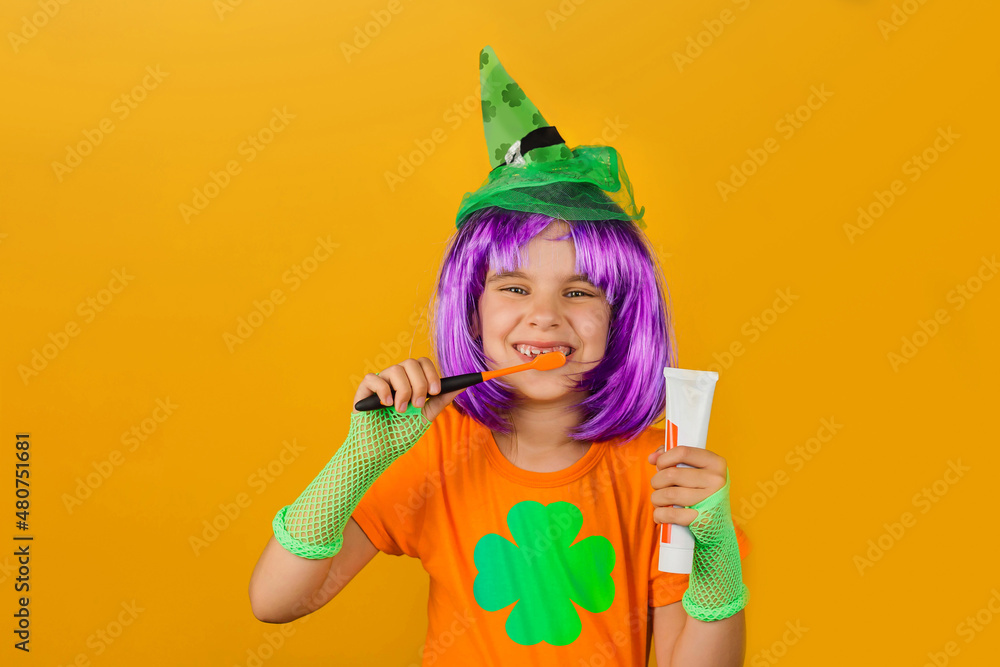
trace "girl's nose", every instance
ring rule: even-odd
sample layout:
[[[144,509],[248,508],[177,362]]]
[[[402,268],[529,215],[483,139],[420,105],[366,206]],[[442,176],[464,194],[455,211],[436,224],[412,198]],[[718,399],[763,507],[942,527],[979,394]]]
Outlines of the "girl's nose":
[[[547,325],[557,321],[562,317],[555,299],[543,297],[537,297],[532,299],[529,312],[529,319],[532,323],[542,325]]]

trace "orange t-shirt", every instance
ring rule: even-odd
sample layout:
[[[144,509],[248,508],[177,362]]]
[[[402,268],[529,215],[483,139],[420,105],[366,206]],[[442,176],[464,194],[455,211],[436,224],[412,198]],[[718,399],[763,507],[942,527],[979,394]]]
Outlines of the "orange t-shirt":
[[[594,443],[583,457],[565,470],[541,473],[519,469],[501,453],[489,429],[449,404],[414,446],[390,465],[364,496],[352,515],[375,546],[384,553],[419,558],[430,577],[427,636],[422,652],[422,665],[490,665],[645,666],[648,662],[648,609],[679,601],[687,587],[688,576],[658,571],[660,524],[654,523],[650,481],[657,468],[645,459],[665,442],[664,429],[652,427],[631,442],[622,444],[620,439]],[[750,551],[747,537],[736,527],[742,559]]]

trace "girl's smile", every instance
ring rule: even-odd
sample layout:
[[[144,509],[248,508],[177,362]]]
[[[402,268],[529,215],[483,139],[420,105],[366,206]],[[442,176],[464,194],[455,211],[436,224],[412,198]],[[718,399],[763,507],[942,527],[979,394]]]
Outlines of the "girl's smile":
[[[558,351],[562,352],[569,362],[576,349],[563,342],[534,341],[529,343],[516,343],[512,345],[514,349],[526,362],[535,358],[538,354],[525,354],[522,350],[536,351],[543,352]]]
[[[569,232],[569,227],[563,221],[555,221],[528,244],[527,263],[519,270],[506,272],[489,270],[479,305],[479,325],[484,351],[492,368],[502,368],[531,361],[534,357],[526,351],[560,349],[567,357],[567,366],[551,371],[528,371],[503,378],[524,397],[544,402],[566,397],[580,373],[598,362],[604,356],[610,318],[610,307],[603,293],[584,276],[575,273],[575,248],[571,239],[553,240]]]

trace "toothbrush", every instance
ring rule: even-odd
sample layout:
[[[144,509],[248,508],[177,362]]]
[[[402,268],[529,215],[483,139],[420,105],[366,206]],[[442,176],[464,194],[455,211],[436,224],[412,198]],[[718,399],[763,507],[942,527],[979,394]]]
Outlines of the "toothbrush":
[[[444,377],[440,379],[441,389],[438,395],[443,394],[470,387],[485,381],[517,372],[528,370],[551,370],[561,367],[567,363],[566,357],[560,350],[547,353],[541,353],[529,362],[504,369],[480,372]],[[381,403],[378,394],[373,394],[355,403],[355,408],[359,411],[368,411],[392,406],[386,406]],[[391,389],[392,394],[395,399],[395,390]],[[431,398],[432,394],[428,394],[426,398]]]

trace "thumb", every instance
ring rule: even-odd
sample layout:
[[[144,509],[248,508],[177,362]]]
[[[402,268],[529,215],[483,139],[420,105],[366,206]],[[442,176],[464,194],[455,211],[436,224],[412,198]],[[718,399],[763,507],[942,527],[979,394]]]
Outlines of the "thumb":
[[[424,417],[431,423],[445,408],[449,404],[466,388],[462,388],[454,391],[442,394],[434,395],[428,398],[421,410]]]

